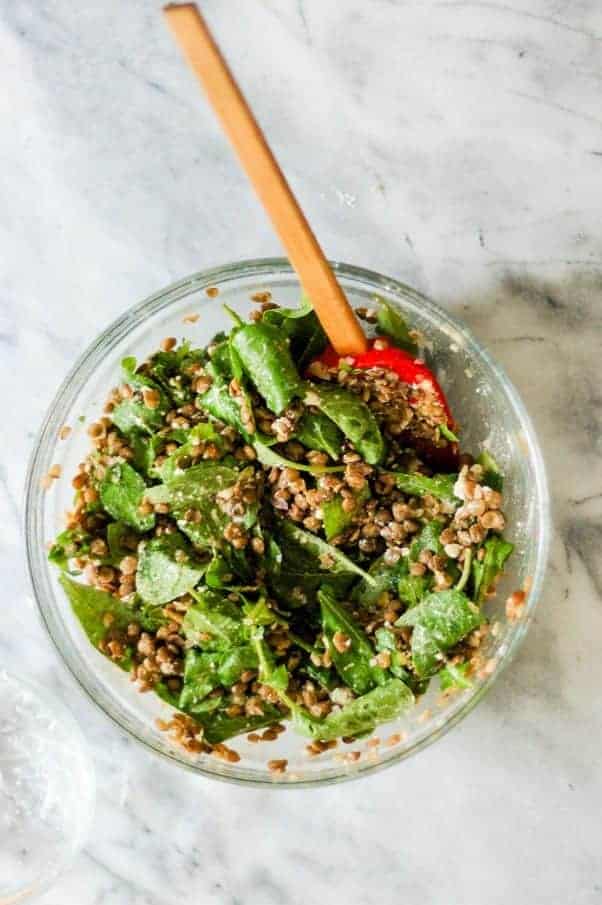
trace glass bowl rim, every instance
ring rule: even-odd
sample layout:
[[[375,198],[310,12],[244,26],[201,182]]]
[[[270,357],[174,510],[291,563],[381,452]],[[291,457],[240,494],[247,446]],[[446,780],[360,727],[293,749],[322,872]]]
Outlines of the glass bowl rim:
[[[184,760],[175,753],[161,749],[125,724],[112,709],[109,694],[106,702],[99,700],[64,650],[47,617],[36,561],[40,553],[37,532],[40,507],[39,465],[45,451],[56,440],[57,412],[68,406],[73,396],[82,388],[98,360],[106,343],[124,338],[129,331],[171,304],[173,295],[180,299],[186,289],[195,290],[250,277],[294,275],[294,270],[287,259],[279,257],[242,260],[196,272],[173,283],[145,298],[110,323],[79,356],[64,378],[50,403],[34,441],[28,465],[25,484],[24,527],[27,565],[31,586],[41,620],[63,663],[87,697],[118,727],[155,754],[196,774],[242,786],[280,788],[304,788],[348,781],[388,768],[425,748],[444,735],[470,713],[489,691],[515,656],[526,635],[542,590],[548,560],[551,528],[550,503],[545,465],[534,426],[518,392],[503,369],[492,357],[463,322],[443,309],[425,294],[398,280],[371,270],[336,261],[329,262],[335,273],[355,281],[369,283],[372,288],[400,294],[426,307],[438,322],[454,330],[477,354],[502,387],[517,415],[527,442],[535,473],[535,495],[539,502],[536,517],[539,529],[535,557],[536,563],[526,610],[495,670],[445,722],[383,762],[370,762],[349,773],[342,764],[339,774],[295,780],[251,774],[247,777],[228,775],[209,769],[204,764]]]

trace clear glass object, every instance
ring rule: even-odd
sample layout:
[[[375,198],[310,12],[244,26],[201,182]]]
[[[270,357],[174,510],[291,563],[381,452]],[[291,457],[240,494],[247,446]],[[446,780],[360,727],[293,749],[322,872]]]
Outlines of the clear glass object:
[[[81,847],[87,835],[94,801],[94,772],[92,759],[86,752],[81,732],[66,708],[41,688],[27,680],[0,670],[0,905],[24,902],[47,888],[70,863]]]
[[[365,739],[352,747],[362,753],[360,759],[350,763],[344,744],[316,758],[307,758],[306,741],[289,730],[274,742],[252,745],[243,736],[231,742],[242,758],[235,765],[204,755],[194,758],[174,746],[155,725],[155,717],[165,718],[170,709],[153,695],[140,695],[128,679],[89,644],[72,613],[46,557],[46,544],[62,527],[63,512],[71,505],[72,493],[69,478],[89,447],[85,422],[98,417],[109,389],[119,382],[119,361],[128,354],[144,360],[165,336],[186,337],[199,346],[232,324],[220,305],[223,301],[245,318],[253,307],[250,294],[268,289],[278,303],[292,307],[299,303],[300,285],[288,262],[278,258],[237,263],[192,275],[141,302],[107,328],[81,357],[58,391],[45,420],[32,457],[28,476],[26,524],[28,561],[36,599],[49,632],[66,663],[93,701],[123,728],[152,750],[195,772],[237,782],[294,785],[342,781],[392,764],[432,743],[473,709],[511,660],[527,630],[542,587],[549,540],[549,506],[544,466],[533,426],[516,391],[505,374],[463,324],[408,286],[376,273],[343,264],[331,263],[343,288],[353,306],[372,306],[376,294],[398,306],[411,325],[427,337],[428,351],[462,429],[462,449],[478,451],[485,445],[499,461],[505,474],[505,509],[509,525],[507,536],[517,545],[495,598],[487,603],[487,615],[498,625],[488,641],[489,672],[475,679],[473,688],[442,699],[436,679],[413,713],[377,730],[383,745],[367,748]],[[507,594],[525,584],[531,586],[523,618],[513,623],[506,621],[504,602]],[[44,493],[39,483],[51,465],[61,464],[64,477]],[[267,768],[268,759],[287,758],[287,773],[272,775]],[[67,440],[58,440],[59,429],[66,423],[74,429]],[[208,298],[206,288],[219,288],[218,298]],[[196,323],[184,323],[187,314],[199,314]]]

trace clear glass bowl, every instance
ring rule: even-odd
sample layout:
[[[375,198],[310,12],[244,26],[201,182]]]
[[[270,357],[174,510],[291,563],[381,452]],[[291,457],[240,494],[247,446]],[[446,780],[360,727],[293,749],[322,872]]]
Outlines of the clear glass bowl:
[[[500,462],[506,476],[505,509],[509,526],[507,534],[517,547],[495,598],[487,603],[488,616],[499,623],[499,632],[488,640],[489,673],[475,680],[474,688],[442,699],[436,680],[411,715],[376,730],[384,744],[368,747],[366,739],[352,746],[362,757],[349,764],[344,744],[312,759],[305,752],[306,741],[289,730],[273,742],[250,744],[243,735],[232,743],[242,759],[234,765],[206,755],[191,757],[175,746],[155,725],[155,717],[165,717],[170,709],[152,694],[140,695],[127,677],[90,645],[72,613],[46,556],[47,544],[62,527],[63,513],[73,503],[70,478],[89,446],[85,423],[98,417],[109,389],[119,381],[119,361],[128,354],[144,360],[165,336],[187,337],[200,346],[231,323],[221,307],[224,302],[245,317],[252,308],[251,293],[268,289],[279,304],[295,306],[301,293],[296,275],[284,259],[265,259],[238,263],[192,275],[138,304],[106,329],[78,361],[58,391],[42,427],[29,467],[26,509],[27,555],[35,596],[49,632],[65,662],[92,700],[125,730],[154,751],[191,770],[209,776],[250,784],[306,785],[345,780],[391,765],[433,742],[473,709],[511,660],[527,630],[542,586],[549,542],[549,506],[544,466],[534,430],[523,404],[504,372],[461,323],[411,288],[379,274],[343,264],[332,263],[342,286],[353,306],[371,306],[375,293],[399,306],[409,322],[427,337],[429,352],[462,429],[462,448],[477,451],[485,445]],[[523,618],[513,623],[506,620],[504,603],[508,594],[526,583],[531,587]],[[40,481],[53,463],[61,465],[63,477],[43,492]],[[287,773],[272,775],[267,768],[268,759],[287,758]],[[67,440],[58,440],[59,429],[66,424],[74,428]],[[209,298],[204,291],[211,286],[219,288],[219,298]],[[195,324],[182,323],[190,312],[201,315]]]

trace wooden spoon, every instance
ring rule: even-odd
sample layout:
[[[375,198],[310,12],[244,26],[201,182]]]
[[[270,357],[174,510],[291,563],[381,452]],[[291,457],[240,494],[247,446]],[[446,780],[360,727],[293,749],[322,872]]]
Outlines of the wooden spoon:
[[[367,349],[367,340],[310,227],[237,84],[196,5],[189,3],[167,5],[164,10],[168,23],[187,61],[201,83],[211,104],[276,230],[322,325],[334,349],[341,355],[359,355]]]

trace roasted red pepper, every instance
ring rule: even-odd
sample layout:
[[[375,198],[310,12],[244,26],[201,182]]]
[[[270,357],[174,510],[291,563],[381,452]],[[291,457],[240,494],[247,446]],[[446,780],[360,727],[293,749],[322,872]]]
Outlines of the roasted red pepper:
[[[447,416],[447,424],[452,430],[453,420],[449,406],[443,391],[434,375],[423,362],[411,356],[408,352],[392,346],[380,349],[372,347],[376,340],[371,340],[372,346],[367,352],[354,356],[343,356],[356,368],[366,369],[375,368],[383,368],[394,371],[405,384],[415,386],[425,383],[430,385]],[[332,368],[337,368],[341,358],[332,347],[328,346],[317,360]],[[381,342],[390,342],[381,337]]]
[[[425,383],[430,386],[446,414],[447,425],[453,432],[455,424],[449,405],[441,387],[436,378],[427,366],[404,350],[388,345],[384,348],[373,348],[377,338],[371,341],[371,347],[364,353],[353,356],[339,356],[332,347],[328,346],[316,360],[331,368],[337,368],[342,357],[353,367],[362,369],[383,368],[395,372],[403,382],[411,386],[418,386]],[[407,438],[423,458],[435,467],[444,470],[453,470],[457,467],[458,455],[458,444],[450,443],[442,447],[437,446],[422,438]],[[380,337],[380,343],[389,343],[388,339]]]

